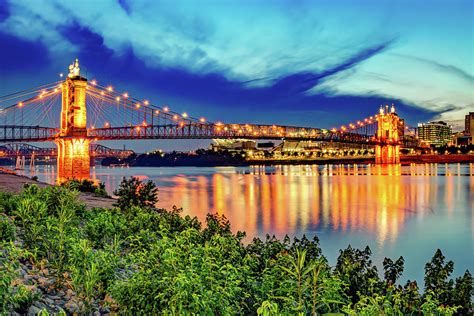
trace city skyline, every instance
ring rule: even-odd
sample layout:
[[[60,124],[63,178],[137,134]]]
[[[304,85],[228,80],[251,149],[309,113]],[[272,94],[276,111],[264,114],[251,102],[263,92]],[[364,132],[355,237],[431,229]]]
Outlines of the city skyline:
[[[0,51],[0,95],[41,83],[57,81],[73,58],[79,57],[85,76],[160,105],[167,104],[174,110],[215,121],[273,123],[331,128],[360,116],[375,113],[380,104],[393,103],[411,127],[424,121],[445,120],[457,130],[463,129],[465,115],[473,106],[473,78],[472,3],[468,1],[433,1],[429,3],[401,1],[362,1],[359,6],[346,1],[292,2],[278,1],[270,5],[255,1],[224,5],[211,1],[198,6],[183,1],[175,5],[169,2],[102,1],[98,2],[24,1],[15,3],[7,1],[0,4],[0,38],[8,49]],[[183,141],[178,148],[188,146]]]

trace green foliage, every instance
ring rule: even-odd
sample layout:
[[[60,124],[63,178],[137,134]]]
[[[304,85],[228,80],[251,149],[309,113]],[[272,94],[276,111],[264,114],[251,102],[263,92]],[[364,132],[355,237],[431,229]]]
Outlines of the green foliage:
[[[8,215],[11,215],[13,210],[15,209],[17,197],[12,194],[13,193],[4,192],[0,192],[0,213],[4,213]]]
[[[427,293],[432,290],[434,299],[444,302],[452,303],[451,295],[451,291],[453,287],[454,283],[452,279],[448,279],[454,269],[454,264],[451,260],[445,263],[445,258],[440,249],[438,249],[433,257],[430,262],[425,265],[425,275],[424,279],[425,283],[425,290]]]
[[[473,278],[470,272],[466,271],[462,277],[458,277],[455,282],[455,286],[452,293],[452,297],[453,305],[460,306],[461,309],[460,314],[467,315],[474,307],[472,301],[472,297],[474,297],[474,287]]]
[[[14,281],[20,277],[19,272],[19,261],[25,258],[29,255],[27,251],[17,247],[12,242],[8,243],[0,243],[1,250],[0,255],[0,314],[1,314],[13,311],[20,313],[26,313],[28,308],[34,300],[38,299],[38,295],[22,284],[16,286],[12,285]]]
[[[15,226],[10,219],[10,218],[2,214],[0,214],[0,242],[9,241],[13,241],[15,238],[15,234],[16,230]]]
[[[180,209],[174,208],[169,211],[155,208],[157,188],[150,182],[144,184],[137,179],[123,180],[119,191],[119,207],[112,209],[95,209],[86,211],[84,205],[77,201],[78,193],[72,186],[40,188],[35,185],[27,186],[18,197],[6,194],[0,204],[4,213],[0,217],[0,313],[13,310],[24,313],[36,297],[28,288],[17,284],[19,263],[28,260],[43,265],[56,275],[57,282],[69,283],[85,303],[84,313],[92,311],[93,301],[116,306],[122,314],[184,314],[227,315],[231,314],[270,315],[342,315],[438,315],[469,314],[472,310],[473,279],[469,271],[454,281],[449,278],[454,268],[451,261],[446,262],[441,252],[437,251],[425,268],[425,293],[421,296],[417,283],[409,281],[403,286],[396,284],[404,270],[404,261],[402,257],[394,261],[387,258],[383,261],[384,280],[380,280],[376,267],[372,264],[370,248],[360,250],[349,247],[341,251],[335,267],[331,267],[323,255],[317,238],[285,238],[281,240],[268,236],[263,240],[256,238],[248,244],[241,242],[246,235],[241,232],[233,233],[229,221],[223,216],[209,213],[203,225],[195,218],[181,216]],[[12,241],[15,231],[22,248],[15,247]]]
[[[118,189],[114,191],[114,195],[118,196],[118,200],[116,204],[122,211],[128,211],[134,206],[146,208],[153,208],[158,200],[157,196],[158,190],[155,185],[151,180],[145,183],[141,182],[138,178],[132,177],[129,179],[123,178],[120,184]]]
[[[350,246],[345,249],[340,251],[340,252],[335,269],[335,273],[347,286],[346,292],[347,296],[351,298],[353,303],[357,302],[364,296],[368,296],[370,297],[377,293],[381,292],[382,285],[378,275],[377,268],[373,265],[370,259],[371,251],[368,246],[364,250],[354,249]]]
[[[103,248],[106,244],[111,244],[116,236],[125,237],[127,225],[126,219],[118,209],[93,209],[85,215],[87,221],[84,227],[84,231],[88,239],[92,242],[94,247],[99,248]]]
[[[393,260],[389,258],[385,258],[383,262],[384,276],[384,278],[388,285],[394,285],[399,277],[402,275],[404,268],[404,258],[402,257],[398,257],[400,258],[395,261],[393,261]]]
[[[93,193],[95,196],[108,198],[109,196],[105,188],[105,184],[101,182],[97,183],[91,180],[86,179],[80,180],[74,179],[72,179],[62,183],[62,187],[63,186],[71,190],[76,190],[80,192],[91,193]]]
[[[94,250],[88,240],[84,239],[80,239],[73,245],[72,254],[70,261],[70,268],[72,281],[74,288],[82,297],[89,307],[93,299],[98,296],[104,296],[105,290],[108,286],[110,281],[115,278],[115,274],[120,262],[120,255],[119,250],[120,244],[118,239],[114,239],[111,245],[109,245],[104,249],[98,250]]]

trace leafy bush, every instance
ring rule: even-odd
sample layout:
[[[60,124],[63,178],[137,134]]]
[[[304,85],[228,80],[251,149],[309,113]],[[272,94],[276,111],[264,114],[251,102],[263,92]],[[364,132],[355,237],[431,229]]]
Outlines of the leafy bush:
[[[84,227],[84,231],[87,237],[93,244],[97,248],[103,248],[107,244],[111,244],[116,236],[120,238],[125,234],[127,223],[126,219],[118,209],[113,209],[109,210],[105,209],[93,209],[85,215],[87,220],[87,221]]]
[[[0,313],[15,310],[22,313],[35,298],[26,288],[14,286],[20,262],[28,260],[48,268],[51,273],[56,273],[57,282],[71,285],[85,303],[85,312],[91,312],[96,302],[109,305],[126,314],[211,314],[292,315],[342,313],[350,315],[437,315],[468,314],[472,311],[473,279],[469,271],[454,281],[449,278],[454,268],[452,261],[447,261],[439,250],[425,268],[425,293],[421,294],[416,282],[409,281],[403,286],[396,284],[404,269],[404,258],[394,260],[386,258],[383,262],[384,280],[380,279],[377,269],[372,263],[370,248],[356,249],[351,247],[341,250],[335,267],[331,267],[321,251],[318,238],[285,238],[281,240],[269,235],[263,240],[256,238],[246,245],[242,241],[246,233],[233,233],[229,221],[223,216],[209,213],[203,226],[196,218],[180,216],[181,209],[174,208],[170,211],[155,208],[156,188],[152,182],[145,184],[133,178],[123,181],[119,190],[119,207],[112,209],[95,209],[88,211],[77,199],[77,190],[67,187],[51,187],[42,189],[34,185],[27,186],[19,196],[5,195],[5,200],[0,202],[7,215],[0,215],[0,233],[4,236],[0,242]],[[20,249],[10,241],[13,224],[18,226],[18,239],[24,243]]]
[[[12,222],[7,216],[0,214],[0,242],[9,241],[13,241],[15,238],[15,233],[16,229],[14,224]]]
[[[27,251],[17,247],[12,242],[8,243],[0,243],[1,250],[0,255],[0,314],[6,314],[14,311],[20,313],[26,313],[28,308],[34,300],[38,299],[38,295],[27,288],[22,284],[15,286],[12,285],[13,281],[19,277],[19,260],[23,259],[29,255]]]
[[[123,178],[120,184],[118,189],[114,191],[114,195],[118,196],[118,200],[116,204],[122,211],[126,211],[130,210],[133,206],[145,208],[153,208],[159,199],[157,198],[158,190],[155,184],[151,181],[144,183],[134,176],[129,179]]]
[[[93,193],[95,196],[108,198],[109,197],[110,197],[106,191],[105,186],[105,184],[101,182],[97,183],[93,181],[86,179],[81,180],[73,179],[62,183],[62,187],[63,186],[71,190],[76,190],[80,192],[91,193]]]

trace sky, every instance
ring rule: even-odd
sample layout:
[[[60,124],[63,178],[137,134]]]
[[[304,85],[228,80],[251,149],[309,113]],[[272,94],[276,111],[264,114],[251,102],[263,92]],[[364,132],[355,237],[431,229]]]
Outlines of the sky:
[[[213,121],[311,126],[325,128],[337,127],[375,114],[381,104],[395,104],[398,113],[411,125],[430,120],[446,120],[456,130],[463,130],[464,114],[474,109],[474,0],[287,0],[194,1],[84,0],[80,1],[38,0],[0,0],[0,96],[59,80],[58,73],[67,73],[67,67],[77,57],[80,61],[82,74],[104,85],[112,85],[118,91],[125,91],[140,99],[147,99],[159,106],[166,104],[174,110]],[[184,149],[209,143],[193,141],[128,142],[126,146],[141,150],[149,148]]]

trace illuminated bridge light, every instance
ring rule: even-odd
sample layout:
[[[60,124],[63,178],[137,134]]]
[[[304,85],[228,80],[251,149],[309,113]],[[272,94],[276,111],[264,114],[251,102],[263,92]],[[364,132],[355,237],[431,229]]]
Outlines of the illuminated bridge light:
[[[107,122],[105,122],[104,125],[104,127],[108,127],[111,125]]]
[[[136,131],[140,131],[141,127],[140,129],[140,126],[137,126],[135,127]]]
[[[144,105],[149,105],[149,101],[147,100],[145,100],[143,101]]]
[[[105,94],[102,90],[100,94],[103,96]]]
[[[206,122],[206,119],[203,117],[202,117],[198,120],[202,123]]]
[[[108,86],[110,87],[107,87],[107,91],[112,92],[113,91],[113,87],[112,86]]]
[[[173,118],[173,120],[177,120],[179,118],[178,115],[174,115]]]
[[[136,108],[140,108],[141,104],[140,106],[140,103],[137,103],[136,106]]]
[[[164,112],[168,112],[169,110],[169,109],[166,105],[163,109]]]
[[[182,112],[182,117],[187,118],[188,116],[188,115],[185,111],[183,114]]]
[[[180,124],[180,127],[184,127],[184,122],[180,122],[179,126]]]
[[[18,107],[22,107],[23,106],[23,102],[19,102],[18,105]]]
[[[123,92],[123,97],[125,98],[129,98],[127,97],[129,96],[127,92],[125,92],[124,94]]]
[[[91,83],[91,84],[95,86],[96,84],[97,86],[97,84],[96,80],[92,80]]]
[[[116,101],[120,101],[120,97],[116,97]]]
[[[159,110],[155,110],[155,114],[159,114],[161,112]]]

